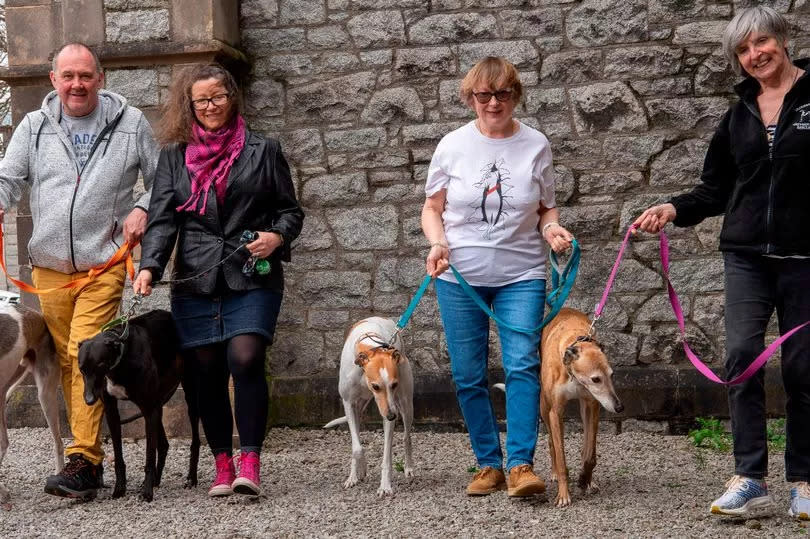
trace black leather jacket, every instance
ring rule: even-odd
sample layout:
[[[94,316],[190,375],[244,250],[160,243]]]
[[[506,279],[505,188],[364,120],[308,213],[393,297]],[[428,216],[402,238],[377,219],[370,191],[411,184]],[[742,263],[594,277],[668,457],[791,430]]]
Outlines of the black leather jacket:
[[[804,73],[784,98],[771,152],[756,100],[761,85],[750,77],[734,87],[741,99],[729,109],[713,137],[706,156],[700,184],[688,193],[671,199],[676,209],[675,226],[691,226],[710,216],[725,214],[720,240],[720,250],[754,254],[771,254],[779,256],[810,255],[810,127],[810,74]],[[796,66],[807,69],[810,60],[796,60]]]
[[[291,243],[301,231],[304,214],[297,202],[288,166],[278,141],[247,131],[245,145],[242,152],[234,163],[227,181],[227,189],[223,207],[219,210],[212,185],[205,212],[202,216],[198,211],[176,211],[191,195],[191,184],[185,162],[185,145],[170,145],[161,151],[149,206],[147,227],[142,243],[141,269],[150,269],[154,282],[160,280],[176,242],[177,246],[172,279],[190,277],[211,267],[238,248],[243,231],[272,231],[281,234],[285,244],[270,256],[271,272],[265,275],[254,274],[249,277],[242,273],[242,267],[250,254],[245,248],[229,258],[221,267],[190,281],[172,284],[172,293],[212,294],[216,289],[218,272],[222,273],[227,287],[237,292],[264,287],[283,292],[283,276],[281,260],[289,261]]]

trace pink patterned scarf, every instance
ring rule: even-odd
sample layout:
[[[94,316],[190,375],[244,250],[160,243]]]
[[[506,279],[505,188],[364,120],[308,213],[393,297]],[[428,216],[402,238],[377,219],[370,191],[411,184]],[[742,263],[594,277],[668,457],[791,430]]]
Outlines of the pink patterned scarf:
[[[235,115],[227,124],[217,131],[210,132],[206,131],[197,123],[193,124],[193,139],[186,147],[185,160],[191,181],[191,195],[185,203],[177,207],[177,211],[193,211],[197,208],[201,195],[203,200],[199,210],[200,215],[204,214],[211,185],[214,185],[217,201],[221,206],[224,201],[227,184],[227,179],[233,164],[241,152],[244,146],[246,133],[244,119],[239,115]]]

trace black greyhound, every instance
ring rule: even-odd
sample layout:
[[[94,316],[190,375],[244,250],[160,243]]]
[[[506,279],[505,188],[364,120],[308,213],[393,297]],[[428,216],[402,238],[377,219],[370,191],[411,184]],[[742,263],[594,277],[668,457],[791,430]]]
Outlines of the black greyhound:
[[[189,467],[185,488],[197,485],[197,471],[200,444],[195,384],[190,369],[184,369],[174,323],[170,313],[163,310],[155,310],[130,319],[123,324],[103,331],[96,336],[80,343],[78,363],[85,382],[84,400],[90,406],[103,397],[106,418],[114,448],[116,482],[112,498],[122,497],[126,491],[126,469],[122,454],[121,421],[117,405],[117,399],[129,400],[136,404],[145,420],[146,444],[145,477],[141,493],[143,500],[152,501],[154,486],[159,486],[168,450],[168,442],[162,421],[162,408],[182,381],[191,427],[192,437]]]

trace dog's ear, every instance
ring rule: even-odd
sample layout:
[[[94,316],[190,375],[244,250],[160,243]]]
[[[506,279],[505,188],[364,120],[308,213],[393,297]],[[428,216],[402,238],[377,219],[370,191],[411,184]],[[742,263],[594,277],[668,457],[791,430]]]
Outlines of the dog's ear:
[[[364,366],[368,363],[369,359],[368,355],[364,352],[361,352],[356,355],[355,360],[355,364],[361,367],[366,367]]]
[[[565,351],[563,358],[563,362],[565,366],[569,365],[578,358],[579,350],[576,345],[570,345]]]
[[[393,350],[392,355],[392,359],[398,364],[399,364],[402,358],[402,354],[397,350]]]

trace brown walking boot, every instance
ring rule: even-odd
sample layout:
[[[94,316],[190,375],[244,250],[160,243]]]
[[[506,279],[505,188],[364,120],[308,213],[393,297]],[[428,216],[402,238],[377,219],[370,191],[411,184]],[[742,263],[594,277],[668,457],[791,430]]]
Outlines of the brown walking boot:
[[[481,496],[490,494],[499,490],[504,490],[506,486],[505,476],[502,470],[487,466],[475,474],[466,491],[468,496]]]
[[[530,464],[524,464],[513,467],[510,471],[508,484],[509,486],[507,494],[511,497],[524,497],[545,493],[545,483],[539,478],[535,474]]]

